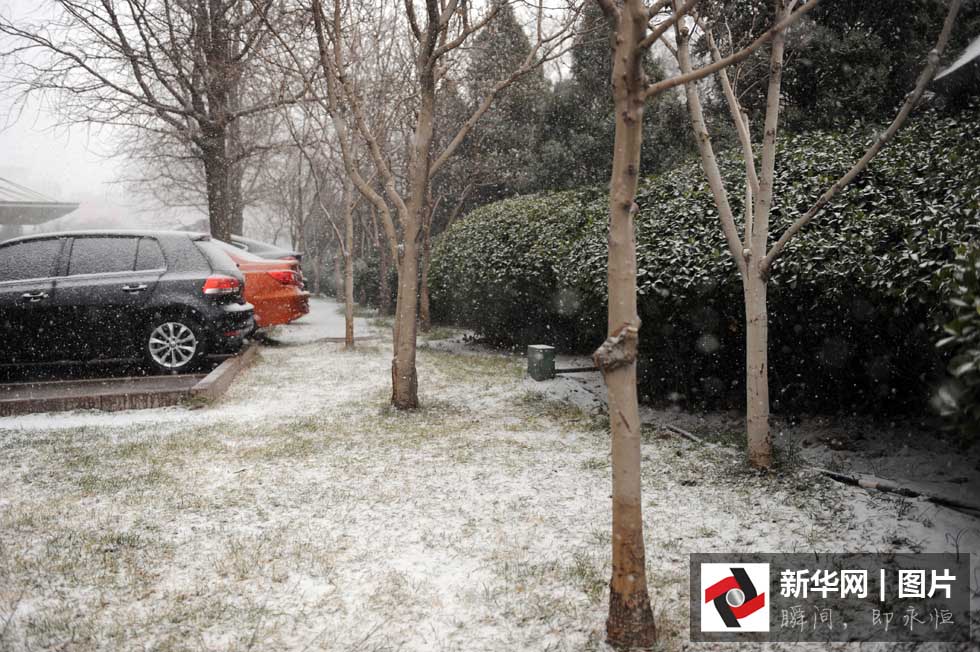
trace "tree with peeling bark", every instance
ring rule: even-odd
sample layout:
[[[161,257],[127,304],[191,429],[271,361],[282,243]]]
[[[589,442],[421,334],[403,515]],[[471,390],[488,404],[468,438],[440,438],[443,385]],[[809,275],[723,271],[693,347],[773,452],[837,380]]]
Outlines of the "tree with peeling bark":
[[[612,87],[616,122],[609,200],[608,265],[608,339],[594,352],[593,359],[602,372],[607,387],[612,443],[612,567],[607,634],[608,643],[621,648],[652,647],[657,637],[646,580],[641,498],[640,425],[636,384],[636,362],[640,328],[636,294],[635,198],[640,171],[645,104],[668,90],[703,78],[745,59],[816,5],[814,0],[781,19],[746,47],[714,62],[661,80],[648,80],[642,63],[648,50],[676,25],[683,25],[686,15],[698,4],[698,0],[686,0],[683,4],[659,0],[648,6],[641,0],[596,0],[614,25],[612,49]]]
[[[771,40],[761,151],[757,165],[748,116],[739,103],[736,90],[724,67],[719,67],[717,74],[742,152],[746,177],[743,221],[739,228],[714,152],[706,123],[697,83],[684,84],[687,104],[705,175],[719,213],[721,227],[743,283],[746,335],[746,422],[748,457],[750,465],[766,469],[772,465],[772,446],[769,425],[770,413],[768,375],[768,332],[767,287],[774,263],[791,240],[818,215],[822,208],[865,170],[873,158],[904,124],[936,73],[939,59],[946,47],[960,6],[960,0],[950,0],[943,27],[914,88],[907,96],[894,119],[846,174],[837,180],[772,243],[770,236],[770,219],[776,198],[773,191],[785,47],[785,31],[776,32]],[[723,25],[723,16],[711,14],[710,7],[700,14],[692,11],[689,19],[679,22],[676,31],[676,54],[682,77],[691,75],[693,68],[690,43],[694,29],[703,35],[715,64],[725,60],[717,45],[714,30]],[[778,24],[788,23],[790,17],[816,3],[812,0],[798,9],[796,0],[774,0]]]
[[[465,64],[459,49],[494,20],[501,4],[493,5],[480,17],[468,2],[427,0],[417,7],[414,0],[406,0],[402,11],[394,11],[395,5],[382,4],[366,17],[365,8],[342,0],[334,0],[331,12],[325,13],[321,0],[313,0],[311,7],[329,113],[341,144],[356,136],[363,143],[373,169],[384,191],[380,193],[363,178],[349,149],[343,145],[343,159],[352,183],[368,200],[380,216],[392,250],[392,260],[397,262],[398,284],[395,313],[391,403],[397,408],[410,410],[419,407],[416,351],[420,258],[429,213],[432,177],[439,172],[503,90],[548,62],[560,57],[567,49],[577,14],[577,4],[548,9],[542,1],[535,5],[531,22],[536,37],[530,51],[520,64],[483,91],[485,95],[441,151],[434,151],[433,144],[441,125],[437,124],[437,93],[441,82],[448,78],[453,68]],[[369,81],[358,75],[358,65],[372,54],[365,48],[360,30],[373,21],[391,31],[406,30],[411,47],[409,58],[415,88],[402,107],[408,118],[408,152],[401,167],[397,169],[371,121],[365,96]],[[374,44],[373,53],[390,54]]]
[[[220,239],[230,239],[236,198],[229,190],[229,179],[235,175],[233,143],[237,122],[302,98],[307,89],[267,83],[259,99],[247,99],[243,87],[254,70],[252,64],[269,41],[267,26],[280,20],[279,4],[246,0],[55,0],[54,13],[35,25],[0,16],[0,33],[11,38],[11,50],[5,53],[15,62],[15,86],[25,95],[50,94],[68,121],[170,132],[171,142],[186,143],[203,167],[211,232]]]

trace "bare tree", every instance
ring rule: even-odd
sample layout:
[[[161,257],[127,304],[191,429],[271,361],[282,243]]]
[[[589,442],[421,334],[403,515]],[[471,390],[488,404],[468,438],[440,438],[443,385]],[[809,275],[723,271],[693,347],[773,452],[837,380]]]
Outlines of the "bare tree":
[[[689,114],[698,145],[703,168],[717,208],[730,253],[735,261],[743,284],[746,327],[746,409],[748,457],[753,467],[766,468],[772,464],[772,450],[769,426],[767,288],[774,261],[783,253],[788,242],[816,217],[824,206],[865,170],[872,159],[902,126],[936,74],[939,58],[945,49],[960,6],[960,0],[951,0],[943,28],[914,89],[909,93],[894,120],[844,176],[835,182],[770,246],[770,219],[774,198],[774,176],[784,54],[784,35],[782,30],[771,39],[767,95],[760,158],[757,167],[748,116],[739,104],[734,87],[724,68],[718,68],[718,76],[740,145],[746,173],[744,218],[740,230],[733,212],[707,129],[697,84],[688,82],[685,87]],[[692,73],[690,46],[691,26],[683,20],[676,31],[676,55],[683,76]],[[715,63],[724,61],[713,32],[722,21],[712,22],[704,15],[691,24],[703,33]],[[793,13],[798,0],[775,0],[774,7],[779,23],[786,23]]]
[[[612,565],[607,640],[616,647],[651,647],[657,639],[647,586],[641,502],[640,424],[636,385],[636,363],[640,327],[636,296],[636,260],[634,216],[638,209],[635,198],[639,177],[645,103],[669,89],[695,81],[742,60],[773,38],[817,3],[813,0],[776,24],[743,49],[711,64],[654,82],[647,80],[642,63],[648,51],[696,6],[699,0],[686,0],[683,4],[660,0],[647,7],[642,0],[596,0],[614,25],[612,82],[616,122],[609,204],[608,267],[608,338],[592,355],[607,384],[612,446],[613,504]]]
[[[19,24],[0,16],[0,33],[13,37],[15,44],[9,54],[19,65],[18,86],[25,95],[54,92],[68,120],[170,131],[176,142],[188,142],[203,165],[211,229],[216,237],[227,240],[232,232],[235,197],[229,194],[229,177],[234,174],[229,142],[238,121],[303,97],[305,88],[289,89],[282,83],[265,84],[261,99],[247,101],[242,91],[253,58],[268,42],[268,25],[278,20],[278,3],[241,0],[54,0],[58,15],[39,24]]]
[[[307,165],[313,185],[314,215],[328,222],[338,249],[335,265],[342,259],[344,263],[343,280],[343,290],[345,310],[345,349],[354,349],[354,270],[353,251],[355,239],[354,212],[358,201],[351,181],[337,151],[337,135],[330,132],[306,106],[302,112],[303,128],[299,129],[294,125],[291,116],[286,121],[294,145]],[[343,216],[342,228],[335,221],[333,215],[338,212]],[[346,142],[342,147],[354,149],[356,144]],[[306,218],[311,213],[304,213],[304,223]]]
[[[407,28],[410,38],[410,70],[415,92],[406,96],[403,115],[411,122],[407,133],[409,146],[401,169],[396,168],[377,129],[372,128],[369,80],[357,74],[357,67],[368,56],[359,31],[366,20],[345,20],[356,8],[340,0],[334,0],[331,16],[325,14],[320,0],[312,0],[313,18],[326,92],[327,108],[341,144],[349,142],[347,134],[353,132],[363,141],[383,191],[383,195],[366,182],[349,148],[342,145],[343,159],[352,182],[377,210],[389,239],[398,274],[392,370],[392,404],[401,410],[419,407],[416,361],[419,262],[432,178],[452,156],[476,123],[486,114],[496,96],[516,80],[566,51],[577,11],[574,5],[561,13],[550,28],[546,24],[548,11],[542,2],[537,5],[534,23],[536,42],[523,62],[489,89],[477,106],[440,152],[432,152],[437,130],[436,103],[438,85],[452,67],[461,65],[462,59],[455,55],[466,42],[494,19],[497,10],[493,7],[477,18],[469,2],[426,0],[419,10],[413,0],[406,0],[403,11],[395,11],[383,3],[372,17],[381,26],[367,47],[378,50],[378,35]]]
[[[114,155],[128,161],[118,181],[125,187],[149,198],[161,208],[189,208],[208,216],[208,201],[206,171],[198,148],[181,133],[149,124],[139,129],[126,129],[116,138]],[[233,122],[228,135],[228,200],[232,234],[245,234],[245,213],[247,208],[256,207],[268,198],[269,175],[279,161],[275,155],[284,148],[277,112],[271,111]]]

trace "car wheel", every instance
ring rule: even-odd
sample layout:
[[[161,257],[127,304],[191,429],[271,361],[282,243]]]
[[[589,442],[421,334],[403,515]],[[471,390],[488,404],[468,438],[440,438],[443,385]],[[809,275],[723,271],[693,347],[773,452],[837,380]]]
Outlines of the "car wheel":
[[[152,367],[161,372],[175,374],[187,371],[195,367],[204,355],[205,343],[203,330],[198,323],[185,317],[157,319],[146,331],[143,340],[143,349],[145,357]]]

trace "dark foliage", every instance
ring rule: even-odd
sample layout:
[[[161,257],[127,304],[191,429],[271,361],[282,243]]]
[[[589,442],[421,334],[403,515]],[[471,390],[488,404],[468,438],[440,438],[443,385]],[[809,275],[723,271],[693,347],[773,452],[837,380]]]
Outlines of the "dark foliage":
[[[934,404],[941,414],[948,418],[950,425],[958,429],[968,438],[975,439],[980,435],[980,242],[975,241],[957,248],[956,257],[941,276],[947,288],[948,300],[952,318],[944,327],[947,336],[938,343],[939,348],[950,352],[952,358],[948,367],[950,378],[935,395]]]
[[[925,406],[940,379],[945,363],[934,344],[948,315],[940,273],[951,264],[957,244],[977,238],[980,200],[980,111],[976,107],[949,118],[930,112],[918,115],[860,178],[790,245],[776,266],[770,286],[770,374],[774,409],[879,410]],[[493,340],[506,344],[553,343],[566,350],[590,352],[605,336],[607,193],[598,187],[505,200],[478,209],[447,231],[437,242],[430,276],[436,317],[465,325]],[[744,379],[744,334],[741,286],[723,240],[711,195],[697,166],[688,165],[641,183],[637,225],[643,386],[650,396],[681,395],[688,401],[706,404],[740,404]],[[853,131],[848,133],[815,132],[782,140],[779,150],[773,225],[777,234],[860,155],[874,134]],[[735,152],[719,157],[737,212],[742,166]]]
[[[374,307],[379,307],[381,294],[380,283],[380,259],[378,255],[378,249],[374,248],[364,252],[363,257],[357,260],[354,267],[354,286],[357,290],[364,304]],[[389,264],[387,282],[392,303],[397,295],[397,271],[393,264]]]
[[[614,142],[615,122],[611,77],[612,73],[611,48],[612,26],[594,1],[586,5],[572,54],[571,77],[556,84],[545,105],[537,148],[538,164],[534,180],[536,189],[563,190],[607,180],[611,173],[611,154]],[[678,90],[659,97],[647,107],[644,117],[644,144],[640,168],[648,174],[659,173],[676,165],[696,151],[687,121],[687,114]],[[644,66],[647,77],[652,80],[662,79],[664,75],[660,61],[648,55]]]
[[[782,90],[784,103],[783,126],[792,131],[848,128],[858,123],[870,124],[890,119],[916,81],[945,18],[948,3],[938,0],[866,0],[823,2],[789,32]],[[763,27],[775,18],[770,0],[711,0],[703,9],[724,19],[728,29],[719,30],[723,52],[745,45]],[[758,123],[765,108],[766,80],[768,73],[768,53],[764,47],[740,67],[738,88],[742,104]],[[961,110],[980,94],[980,61],[976,61],[933,87],[935,104],[951,111]],[[952,61],[980,31],[980,0],[964,0],[944,61]],[[727,123],[727,108],[716,103],[715,109]],[[700,43],[699,53],[705,54],[705,44]],[[732,33],[734,44],[725,36]]]

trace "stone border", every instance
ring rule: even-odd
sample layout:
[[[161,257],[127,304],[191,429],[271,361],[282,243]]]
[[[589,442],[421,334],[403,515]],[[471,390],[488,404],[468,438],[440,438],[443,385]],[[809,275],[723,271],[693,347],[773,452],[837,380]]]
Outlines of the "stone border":
[[[179,405],[191,399],[215,400],[226,391],[240,371],[256,357],[258,345],[251,343],[238,354],[227,358],[208,374],[185,374],[170,376],[161,375],[157,376],[69,380],[16,383],[0,385],[0,417],[46,412],[57,412],[73,410],[87,410],[114,411],[157,408]],[[4,398],[7,391],[20,396]]]

